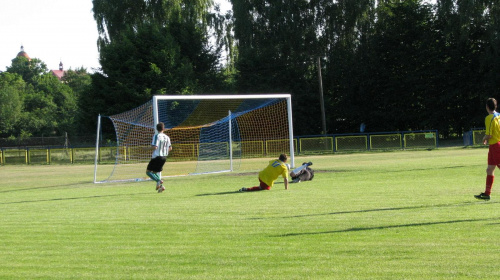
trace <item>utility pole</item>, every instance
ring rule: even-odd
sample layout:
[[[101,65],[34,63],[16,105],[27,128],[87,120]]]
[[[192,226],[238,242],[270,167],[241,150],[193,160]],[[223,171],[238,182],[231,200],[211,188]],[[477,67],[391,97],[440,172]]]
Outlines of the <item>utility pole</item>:
[[[319,82],[319,86],[320,102],[322,118],[322,134],[326,134],[326,124],[325,109],[324,105],[323,88],[322,81],[321,66],[320,57],[317,57],[318,76]]]

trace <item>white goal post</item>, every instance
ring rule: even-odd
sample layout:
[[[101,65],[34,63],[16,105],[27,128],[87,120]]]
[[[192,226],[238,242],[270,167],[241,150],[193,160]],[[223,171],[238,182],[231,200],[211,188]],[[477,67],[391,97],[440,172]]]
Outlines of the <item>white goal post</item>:
[[[157,122],[165,123],[166,133],[171,138],[173,149],[167,160],[163,176],[172,176],[232,171],[238,168],[241,158],[256,157],[278,157],[280,153],[288,153],[290,166],[294,167],[294,149],[291,94],[250,94],[248,95],[157,95],[149,102],[129,111],[108,117],[114,125],[116,140],[106,147],[101,144],[102,116],[98,117],[94,178],[94,182],[133,181],[147,180],[144,169],[151,156],[151,151],[144,152],[150,144]],[[107,169],[103,174],[99,174],[98,169]],[[110,163],[104,168],[100,166],[106,162]]]

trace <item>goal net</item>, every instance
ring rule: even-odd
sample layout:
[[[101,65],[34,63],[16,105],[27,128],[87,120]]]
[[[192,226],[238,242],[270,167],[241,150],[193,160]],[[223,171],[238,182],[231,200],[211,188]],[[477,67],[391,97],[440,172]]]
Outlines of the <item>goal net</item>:
[[[282,152],[288,154],[293,168],[294,152],[291,99],[290,94],[261,94],[259,95],[224,95],[154,96],[152,100],[132,110],[112,116],[103,117],[99,116],[97,132],[94,182],[133,181],[148,180],[145,171],[152,154],[151,143],[157,122],[163,122],[166,128],[165,132],[171,139],[172,147],[163,170],[162,177],[232,171],[240,168],[242,158],[261,157],[277,158]],[[111,122],[114,132],[112,139],[102,136],[104,121],[108,118]]]

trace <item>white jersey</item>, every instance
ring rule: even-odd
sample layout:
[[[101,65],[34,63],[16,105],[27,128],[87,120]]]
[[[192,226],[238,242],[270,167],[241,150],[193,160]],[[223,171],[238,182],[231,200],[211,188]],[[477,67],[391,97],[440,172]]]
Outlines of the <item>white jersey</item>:
[[[158,133],[153,136],[152,144],[150,145],[155,146],[158,148],[153,151],[152,158],[156,158],[157,156],[161,156],[165,157],[168,156],[170,145],[171,147],[171,142],[169,136],[163,133]]]

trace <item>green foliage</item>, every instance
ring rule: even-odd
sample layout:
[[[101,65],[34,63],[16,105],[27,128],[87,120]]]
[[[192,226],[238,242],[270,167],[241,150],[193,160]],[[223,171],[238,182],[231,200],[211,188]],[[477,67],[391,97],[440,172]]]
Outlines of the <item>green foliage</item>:
[[[112,105],[100,113],[113,114],[133,108],[149,100],[155,94],[181,94],[187,92],[201,92],[206,89],[210,89],[210,79],[215,75],[209,72],[214,68],[210,61],[215,61],[215,57],[203,51],[203,45],[189,43],[193,41],[178,42],[168,28],[149,25],[143,25],[136,31],[129,30],[119,39],[101,47],[101,59],[102,73],[97,73],[93,75],[91,99],[98,97],[104,99],[106,104]],[[176,34],[181,37],[187,34]],[[203,85],[200,81],[207,82]],[[115,102],[120,99],[120,103]]]
[[[26,84],[19,75],[6,72],[0,74],[0,135],[8,135],[13,132],[16,125],[21,118],[22,113],[24,93],[25,88],[27,87]]]
[[[26,115],[23,122],[31,127],[30,132],[34,135],[61,135],[65,132],[73,133],[77,131],[74,125],[74,120],[77,110],[77,100],[75,94],[68,85],[62,83],[50,74],[45,74],[34,79],[36,83],[32,93],[26,95],[25,106]]]
[[[213,0],[157,0],[153,1],[135,0],[93,0],[93,6],[94,18],[96,21],[101,43],[107,44],[115,40],[121,40],[122,34],[131,29],[136,29],[144,24],[149,25],[149,24],[166,27],[176,23],[182,23],[195,24],[200,27],[200,31],[205,32],[205,29],[209,15],[209,9],[213,4]],[[193,41],[192,43],[198,43]]]
[[[209,43],[209,24],[219,26],[224,19],[209,12],[213,1],[202,0],[182,1],[106,1],[94,0],[94,16],[98,24],[101,71],[92,75],[92,87],[80,102],[81,108],[85,108],[84,117],[87,121],[86,127],[95,127],[95,119],[98,114],[110,115],[129,110],[151,99],[152,95],[165,94],[217,93],[226,87],[224,74],[218,68],[220,48],[212,49]]]
[[[423,6],[415,1],[403,1],[395,3],[380,4],[377,8],[378,20],[373,28],[373,34],[367,38],[360,47],[364,52],[355,51],[354,65],[341,65],[345,70],[351,72],[348,76],[340,78],[342,83],[348,83],[352,76],[357,81],[344,89],[349,93],[340,102],[341,115],[351,122],[348,126],[355,127],[364,122],[373,131],[416,130],[434,128],[435,123],[422,123],[422,116],[429,116],[434,110],[427,111],[431,102],[437,103],[426,97],[433,91],[431,86],[424,86],[432,83],[436,73],[432,70],[439,64],[437,49],[433,48],[437,36],[431,26],[432,12],[429,6]],[[401,109],[408,113],[401,115]],[[356,110],[351,110],[354,105]]]
[[[85,78],[89,82],[83,69],[77,70],[82,81],[78,83],[70,69],[66,82],[61,82],[55,77],[47,72],[46,66],[41,60],[34,58],[29,61],[23,57],[18,57],[12,61],[12,66],[7,68],[7,72],[0,74],[0,97],[2,101],[0,105],[0,135],[6,137],[10,136],[23,138],[42,135],[62,135],[66,132],[73,133],[77,132],[76,119],[78,112],[78,95],[70,86],[74,86],[81,94]]]
[[[400,1],[246,1],[233,0],[234,16],[234,35],[238,43],[237,84],[240,91],[268,92],[287,91],[293,94],[295,123],[306,122],[309,126],[295,126],[296,134],[318,134],[320,130],[317,64],[317,57],[321,58],[328,132],[357,132],[361,122],[367,123],[367,131],[438,129],[443,136],[459,135],[473,127],[483,126],[485,97],[498,95],[500,88],[498,37],[500,13],[495,1],[439,1],[434,5],[418,0]]]
[[[33,58],[29,61],[26,57],[20,56],[13,59],[10,67],[7,67],[7,72],[19,74],[25,82],[29,83],[33,83],[35,78],[47,72],[48,70],[46,64],[37,58]]]
[[[87,130],[93,131],[97,114],[111,115],[131,109],[147,101],[155,94],[255,93],[290,92],[292,97],[296,135],[321,133],[319,73],[321,69],[327,120],[327,132],[334,133],[358,132],[360,123],[366,123],[366,132],[436,129],[445,137],[462,135],[464,131],[484,125],[484,100],[490,96],[500,98],[500,7],[494,0],[470,1],[437,0],[435,4],[420,0],[359,0],[317,1],[295,0],[231,0],[233,12],[222,15],[211,0],[151,0],[93,0],[93,10],[98,29],[101,69],[89,77],[84,69],[68,73],[65,83],[74,93],[41,77],[47,72],[45,64],[37,59],[16,58],[6,72],[19,74],[27,85],[24,93],[3,84],[3,98],[13,97],[12,103],[23,100],[37,113],[31,117],[24,116],[24,108],[4,106],[2,110],[11,110],[12,117],[1,119],[0,130],[3,136],[21,133],[20,119],[36,124],[36,133],[60,133],[77,123]],[[56,112],[41,108],[38,103],[53,109],[57,107]],[[70,118],[66,124],[61,123],[62,116]],[[223,50],[226,60],[221,61]]]
[[[301,134],[314,133],[320,130],[319,114],[310,108],[319,108],[319,98],[317,94],[317,80],[315,64],[316,58],[319,54],[318,30],[317,26],[314,2],[306,1],[245,1],[233,0],[234,22],[234,35],[238,43],[238,56],[235,66],[237,71],[236,80],[237,90],[241,92],[266,93],[281,92],[289,92],[293,94],[294,116],[294,123],[306,122],[307,126],[296,127]]]
[[[88,91],[91,84],[91,76],[87,72],[86,68],[78,68],[74,70],[70,69],[66,70],[64,75],[61,80],[68,85],[75,93],[77,97],[81,97],[83,95]]]
[[[485,34],[497,33],[498,28],[489,20],[495,13],[491,6],[492,1],[438,1],[434,7],[421,1],[381,1],[376,9],[376,18],[357,50],[353,51],[355,57],[351,65],[341,66],[341,71],[348,74],[331,73],[330,79],[334,84],[326,87],[331,88],[336,84],[340,85],[340,98],[335,105],[334,120],[342,120],[335,124],[344,131],[356,129],[362,121],[367,123],[368,131],[438,129],[442,136],[459,135],[472,128],[484,126],[484,100],[490,96],[496,97],[500,88],[498,75],[494,74],[496,66],[492,65],[500,57],[492,51],[496,44],[494,38]],[[338,66],[338,57],[327,68]]]

